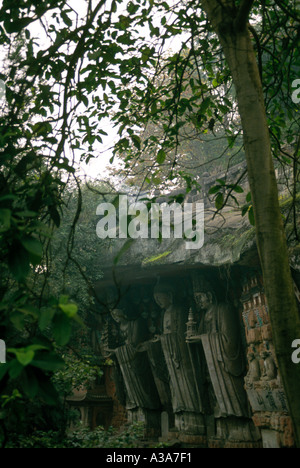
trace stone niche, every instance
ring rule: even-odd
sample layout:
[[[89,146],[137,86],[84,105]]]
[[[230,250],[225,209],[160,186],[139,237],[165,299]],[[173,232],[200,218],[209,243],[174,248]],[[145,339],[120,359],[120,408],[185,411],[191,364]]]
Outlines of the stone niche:
[[[219,268],[173,270],[154,275],[122,275],[123,280],[122,287],[105,284],[102,291],[101,325],[98,338],[98,348],[103,356],[113,362],[112,377],[120,405],[125,408],[128,422],[144,421],[146,430],[145,436],[166,441],[177,439],[184,444],[200,447],[224,448],[290,447],[294,444],[290,417],[276,362],[268,311],[261,276],[256,270],[239,267],[231,270]]]

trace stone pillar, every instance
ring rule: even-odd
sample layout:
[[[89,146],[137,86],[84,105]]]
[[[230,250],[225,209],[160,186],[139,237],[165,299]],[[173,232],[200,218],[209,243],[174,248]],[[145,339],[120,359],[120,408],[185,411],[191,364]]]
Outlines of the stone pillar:
[[[161,404],[153,376],[147,353],[144,344],[145,339],[148,337],[144,319],[129,320],[125,311],[120,309],[112,311],[112,316],[119,327],[119,345],[113,352],[119,366],[125,389],[125,403],[129,422],[144,422],[146,427],[146,435],[150,437],[159,436],[161,431],[160,424]]]

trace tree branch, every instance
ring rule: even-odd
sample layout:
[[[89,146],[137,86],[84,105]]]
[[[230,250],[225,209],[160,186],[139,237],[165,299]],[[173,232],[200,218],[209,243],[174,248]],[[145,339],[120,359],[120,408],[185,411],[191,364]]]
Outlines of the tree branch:
[[[300,16],[297,15],[297,10],[296,12],[290,9],[289,9],[283,5],[281,1],[277,0],[274,0],[275,4],[285,13],[289,16],[293,18],[294,19],[299,22],[300,20]]]
[[[238,11],[235,21],[236,28],[239,30],[243,30],[246,27],[251,10],[254,3],[254,0],[243,0]]]

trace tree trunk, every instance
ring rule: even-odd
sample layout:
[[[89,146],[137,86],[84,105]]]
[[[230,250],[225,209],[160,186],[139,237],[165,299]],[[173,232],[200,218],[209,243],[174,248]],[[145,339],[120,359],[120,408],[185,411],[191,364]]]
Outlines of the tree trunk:
[[[269,310],[276,355],[280,374],[288,402],[291,416],[293,422],[296,444],[300,448],[300,366],[293,363],[291,357],[293,351],[291,346],[293,341],[300,338],[300,320],[289,261],[289,255],[282,217],[280,210],[277,185],[271,149],[270,139],[261,81],[254,51],[249,31],[247,25],[236,24],[234,15],[220,6],[220,2],[213,0],[203,0],[202,5],[208,16],[219,38],[235,84],[240,116],[242,121],[249,180],[255,217],[257,245],[259,252]]]

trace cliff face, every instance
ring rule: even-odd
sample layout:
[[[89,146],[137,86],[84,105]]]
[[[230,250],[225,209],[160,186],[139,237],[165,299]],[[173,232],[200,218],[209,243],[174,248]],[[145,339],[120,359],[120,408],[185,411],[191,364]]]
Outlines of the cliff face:
[[[104,355],[114,359],[117,380],[117,391],[123,395],[129,421],[144,420],[149,434],[158,435],[162,432],[167,439],[171,428],[172,438],[177,437],[183,442],[212,447],[292,447],[294,442],[286,400],[278,371],[272,338],[272,332],[256,246],[254,229],[236,207],[226,207],[218,217],[210,200],[202,194],[190,194],[180,201],[193,205],[194,218],[198,202],[205,206],[203,247],[196,249],[187,249],[187,238],[156,239],[147,238],[129,239],[107,239],[107,248],[99,258],[99,266],[103,272],[103,279],[96,284],[97,296],[102,322],[100,346]],[[296,242],[291,248],[291,260],[295,278],[295,290],[300,299],[297,287],[299,264],[299,248]],[[231,354],[238,358],[239,375],[231,370],[233,360],[226,361]],[[154,387],[155,406],[147,389]],[[139,356],[128,366],[128,356]],[[147,388],[143,385],[145,369],[147,369]],[[159,199],[160,204],[171,199],[165,196]],[[234,348],[226,349],[229,342]],[[242,205],[244,195],[239,196]],[[110,313],[117,308],[119,313]]]
[[[204,240],[202,248],[187,248],[188,239],[184,238],[184,232],[181,238],[175,238],[171,228],[170,238],[155,239],[151,238],[151,227],[149,223],[149,238],[125,239],[116,238],[106,240],[107,248],[101,252],[100,261],[105,274],[109,275],[109,271],[113,268],[117,271],[122,271],[127,268],[131,271],[136,270],[141,270],[155,273],[175,266],[198,267],[220,267],[228,265],[242,265],[255,266],[259,265],[256,249],[254,228],[250,225],[247,217],[242,217],[240,211],[236,208],[225,208],[221,214],[216,215],[215,210],[209,202],[198,195],[192,197],[192,202],[188,196],[186,203],[191,204],[195,213],[197,203],[204,203],[204,228],[203,232]],[[171,224],[175,221],[171,217]],[[182,210],[184,214],[184,204]]]

